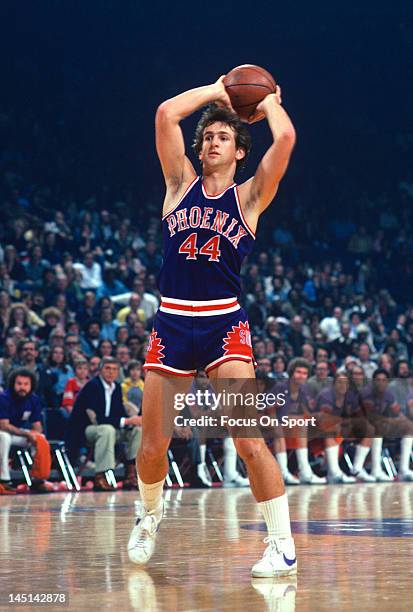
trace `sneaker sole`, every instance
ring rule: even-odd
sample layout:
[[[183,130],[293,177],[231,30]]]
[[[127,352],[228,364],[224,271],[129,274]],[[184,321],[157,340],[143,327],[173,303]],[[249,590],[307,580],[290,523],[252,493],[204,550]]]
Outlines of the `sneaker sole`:
[[[297,574],[297,565],[295,565],[295,566],[291,568],[286,570],[274,571],[271,573],[265,572],[267,573],[261,572],[263,573],[251,571],[251,576],[255,578],[273,578],[293,575]]]

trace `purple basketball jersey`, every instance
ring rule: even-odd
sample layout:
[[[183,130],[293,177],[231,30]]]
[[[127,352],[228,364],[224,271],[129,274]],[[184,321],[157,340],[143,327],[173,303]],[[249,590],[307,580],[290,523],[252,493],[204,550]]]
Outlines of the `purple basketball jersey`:
[[[241,291],[240,284],[240,271],[243,260],[252,250],[255,237],[243,216],[235,183],[216,196],[208,196],[201,178],[197,176],[173,210],[164,215],[162,222],[164,260],[158,279],[159,288],[162,295],[171,298],[186,300],[215,300],[239,296]]]

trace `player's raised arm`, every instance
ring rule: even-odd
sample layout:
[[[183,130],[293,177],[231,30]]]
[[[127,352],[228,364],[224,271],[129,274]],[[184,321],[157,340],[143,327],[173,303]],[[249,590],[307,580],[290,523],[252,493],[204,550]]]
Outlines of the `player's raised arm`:
[[[177,193],[182,184],[192,181],[196,174],[191,162],[185,155],[185,149],[183,135],[179,124],[185,118],[206,104],[214,102],[231,108],[231,104],[222,81],[224,77],[220,77],[216,83],[187,91],[162,103],[157,110],[155,123],[156,127],[156,146],[168,191]]]
[[[296,138],[294,127],[288,115],[281,105],[281,92],[278,86],[276,93],[268,95],[257,107],[256,112],[249,122],[252,123],[266,116],[273,138],[273,143],[263,157],[253,178],[242,185],[240,189],[242,201],[246,203],[246,207],[252,209],[259,214],[268,207],[276,194],[279,183],[286,171]]]

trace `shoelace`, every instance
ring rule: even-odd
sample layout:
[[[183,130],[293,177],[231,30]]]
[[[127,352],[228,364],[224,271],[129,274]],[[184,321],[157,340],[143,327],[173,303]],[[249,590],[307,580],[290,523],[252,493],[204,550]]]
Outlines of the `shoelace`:
[[[153,535],[156,531],[157,526],[155,517],[148,515],[142,520],[141,532],[140,530],[139,536],[135,542],[134,547],[139,548],[144,546],[148,537]]]
[[[277,539],[273,536],[268,536],[262,541],[266,544],[268,544],[267,548],[265,549],[264,556],[271,553],[275,552],[280,555],[279,543],[278,545]]]

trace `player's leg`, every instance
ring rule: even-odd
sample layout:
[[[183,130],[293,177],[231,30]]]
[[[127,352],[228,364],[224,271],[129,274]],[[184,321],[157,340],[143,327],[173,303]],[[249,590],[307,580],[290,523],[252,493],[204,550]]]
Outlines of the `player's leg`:
[[[156,534],[163,516],[163,488],[168,468],[167,452],[173,432],[173,424],[174,410],[173,406],[174,394],[186,391],[192,379],[183,379],[159,373],[155,371],[149,371],[146,376],[142,404],[142,439],[137,459],[138,484],[142,505],[142,512],[131,534],[128,545],[128,553],[130,560],[137,564],[145,564],[153,554]]]
[[[269,577],[296,573],[297,567],[294,544],[291,534],[288,501],[282,476],[278,464],[267,446],[263,438],[240,438],[235,437],[234,441],[237,451],[246,464],[252,491],[266,522],[268,533],[268,537],[264,539],[268,545],[263,557],[252,569],[253,576],[260,577]],[[210,377],[215,387],[218,379],[250,379],[255,377],[254,369],[251,363],[233,360],[225,362],[210,372]]]

